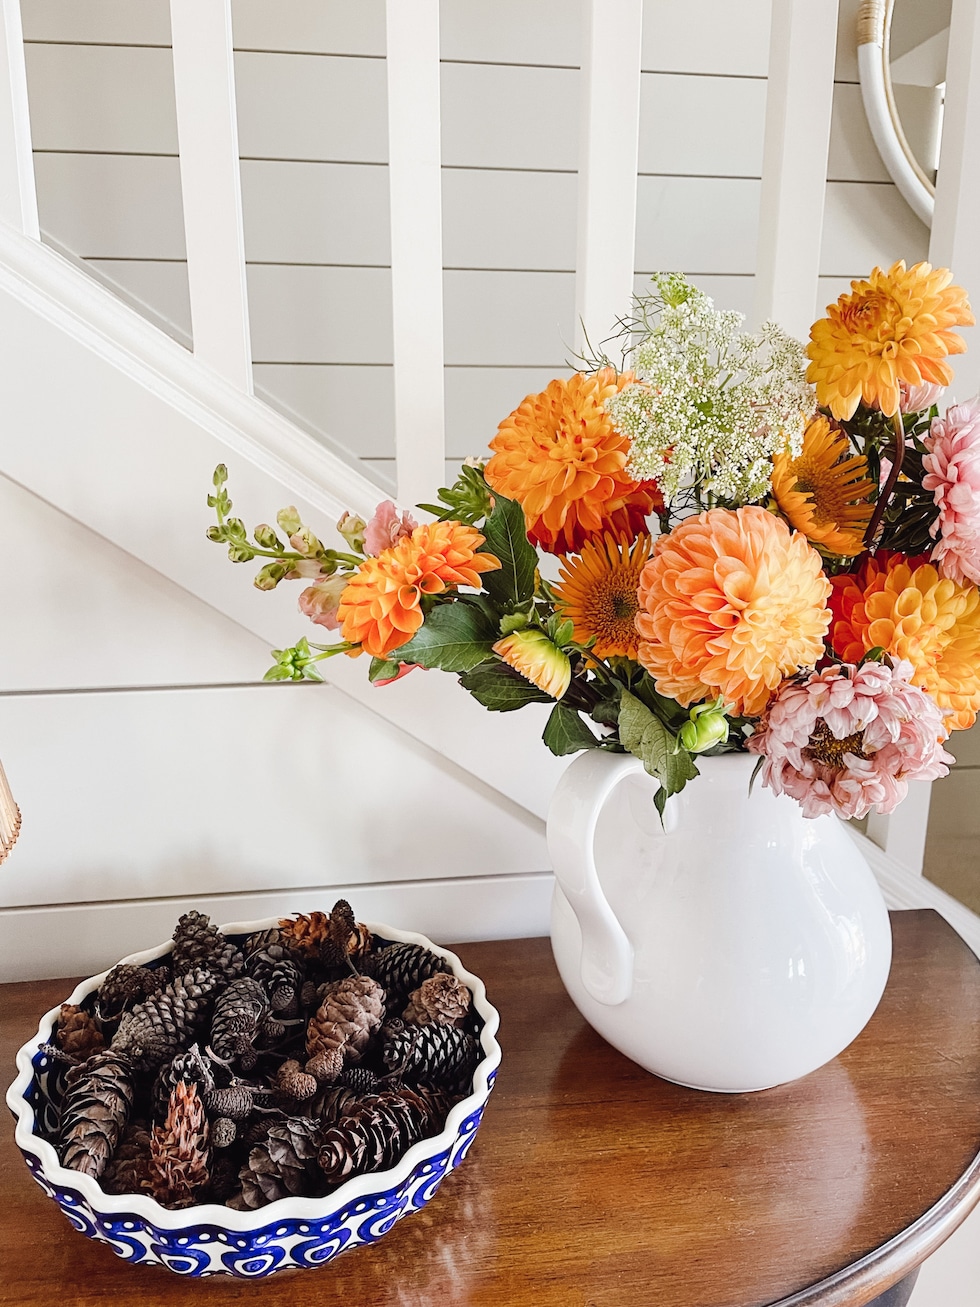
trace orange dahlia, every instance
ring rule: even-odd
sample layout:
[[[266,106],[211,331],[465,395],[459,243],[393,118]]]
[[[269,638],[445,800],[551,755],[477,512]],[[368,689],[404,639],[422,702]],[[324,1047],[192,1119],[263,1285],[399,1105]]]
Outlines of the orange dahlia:
[[[772,493],[781,513],[795,529],[801,532],[821,551],[830,555],[853,557],[862,551],[864,534],[873,513],[869,497],[876,486],[867,476],[867,462],[863,456],[852,456],[850,443],[845,433],[832,428],[826,418],[818,415],[805,428],[801,453],[795,459],[788,451],[774,457]]]
[[[980,589],[942,578],[934,565],[922,560],[882,551],[866,560],[858,572],[833,578],[831,646],[844,661],[856,663],[870,649],[880,647],[894,657],[908,660],[915,670],[911,682],[925,691],[950,715],[945,719],[950,729],[966,729],[973,725],[980,707]]]
[[[713,509],[689,519],[656,541],[653,558],[647,563],[640,577],[637,629],[640,636],[639,662],[651,673],[660,692],[685,706],[719,694],[735,714],[758,715],[784,678],[816,663],[824,651],[823,641],[831,616],[826,604],[831,587],[823,573],[821,559],[802,534],[791,531],[784,522],[757,505],[734,510]]]
[[[643,534],[631,545],[626,541],[618,541],[608,533],[600,539],[586,541],[578,558],[563,557],[560,571],[562,582],[554,586],[562,616],[574,623],[574,641],[583,644],[594,638],[593,650],[597,657],[621,656],[636,659],[639,638],[635,626],[635,618],[640,609],[637,594],[640,575],[649,557],[652,542],[650,536]]]
[[[423,524],[375,557],[368,557],[351,579],[341,597],[337,614],[343,638],[377,657],[386,657],[391,651],[406,643],[424,622],[421,606],[421,596],[437,594],[459,585],[480,587],[480,574],[500,567],[500,561],[489,553],[477,553],[485,538],[474,528],[454,521]]]
[[[571,677],[571,665],[567,654],[553,643],[543,631],[535,628],[527,628],[513,633],[496,642],[492,647],[499,657],[537,687],[554,698],[559,700],[568,689]]]
[[[868,281],[851,281],[851,293],[842,295],[812,327],[806,353],[811,361],[806,376],[815,385],[818,405],[828,407],[837,419],[850,419],[861,402],[890,416],[899,411],[902,383],[911,388],[927,382],[948,387],[954,376],[946,357],[966,351],[965,342],[951,327],[975,324],[964,289],[951,284],[952,274],[922,261],[908,270],[902,260],[886,271],[875,267]]]
[[[490,447],[494,452],[483,472],[492,489],[523,505],[530,539],[552,553],[578,552],[588,537],[609,530],[632,538],[644,530],[647,515],[663,506],[655,481],[637,482],[625,471],[630,452],[629,438],[616,432],[604,407],[605,401],[634,380],[632,373],[617,374],[614,368],[605,368],[592,375],[575,374],[568,380],[553,379],[543,393],[528,396],[500,425]]]

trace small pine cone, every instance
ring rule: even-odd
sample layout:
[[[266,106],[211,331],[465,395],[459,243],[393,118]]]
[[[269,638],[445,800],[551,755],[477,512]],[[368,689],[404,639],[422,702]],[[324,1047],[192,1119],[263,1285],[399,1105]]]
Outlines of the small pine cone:
[[[403,1013],[403,1019],[407,1024],[461,1026],[471,1007],[472,996],[468,988],[453,974],[441,973],[424,980],[420,987],[410,994],[408,1004]]]
[[[230,1146],[234,1141],[237,1135],[237,1124],[231,1118],[222,1116],[210,1121],[210,1143],[213,1148],[218,1149]]]
[[[378,1092],[379,1079],[376,1073],[366,1067],[358,1065],[345,1069],[340,1078],[340,1084],[347,1086],[357,1094],[372,1094]]]
[[[164,1063],[157,1075],[151,1096],[154,1121],[162,1121],[168,1112],[171,1092],[179,1081],[196,1084],[201,1095],[214,1087],[214,1078],[211,1061],[201,1054],[198,1044],[194,1044],[185,1052],[179,1052],[168,1062]]]
[[[269,995],[273,1010],[279,1013],[298,1006],[299,995],[304,982],[303,966],[287,951],[286,946],[277,940],[247,952],[245,965],[247,973],[262,984]]]
[[[242,976],[229,984],[217,998],[211,1029],[210,1047],[216,1056],[224,1060],[239,1058],[251,1049],[258,1035],[260,1022],[269,1012],[269,1001],[263,986],[250,976]]]
[[[105,1169],[125,1127],[133,1104],[134,1092],[132,1063],[127,1057],[110,1049],[97,1053],[76,1069],[76,1075],[67,1090],[63,1105],[60,1135],[62,1165],[98,1179]]]
[[[254,1102],[254,1094],[249,1086],[240,1084],[221,1088],[212,1088],[203,1095],[204,1106],[210,1118],[226,1117],[236,1122],[245,1121],[253,1110]]]
[[[245,956],[247,970],[250,955],[260,952],[273,945],[285,947],[282,930],[276,926],[252,934],[247,937],[243,946],[243,952]]]
[[[258,1035],[263,1046],[268,1046],[276,1044],[283,1039],[286,1033],[286,1025],[268,1012],[259,1022]]]
[[[365,959],[364,971],[374,977],[387,992],[389,1010],[401,1011],[410,993],[419,988],[423,981],[436,974],[451,972],[450,963],[423,946],[412,943],[398,942],[384,948]]]
[[[144,1122],[130,1122],[105,1170],[99,1180],[100,1187],[108,1194],[141,1193],[148,1175],[151,1135]]]
[[[317,1081],[315,1077],[303,1071],[298,1060],[289,1059],[280,1066],[276,1076],[276,1088],[283,1097],[295,1103],[306,1102],[314,1096],[317,1090]]]
[[[324,946],[329,944],[329,915],[322,912],[316,911],[309,914],[297,914],[292,918],[280,919],[279,926],[285,947],[300,959],[319,960]]]
[[[258,1208],[286,1196],[317,1196],[323,1191],[323,1178],[317,1163],[320,1129],[320,1121],[302,1117],[290,1117],[270,1127],[266,1139],[251,1149],[247,1165],[240,1172],[242,1191],[240,1202],[234,1200],[228,1204],[242,1210]]]
[[[380,1027],[384,1017],[384,994],[378,983],[366,976],[352,975],[329,985],[317,1011],[308,1024],[306,1046],[309,1059],[316,1062],[316,1067],[307,1066],[307,1070],[319,1079],[336,1078],[345,1063],[359,1063],[373,1033]]]
[[[114,1020],[125,1011],[167,985],[172,978],[169,967],[163,966],[153,968],[132,964],[120,964],[113,968],[102,981],[97,994],[96,1007],[99,1016],[106,1021]]]
[[[105,1040],[93,1017],[80,1006],[64,1003],[61,1007],[55,1035],[56,1046],[73,1057],[83,1060],[105,1047]]]
[[[386,1093],[365,1098],[351,1114],[324,1130],[318,1153],[319,1166],[329,1182],[335,1186],[352,1176],[391,1167],[404,1152],[422,1137],[429,1120],[429,1107],[419,1096],[408,1091],[404,1093]]]
[[[382,1051],[382,1058],[388,1068],[414,1080],[447,1087],[463,1084],[471,1077],[479,1059],[479,1050],[476,1041],[467,1033],[451,1026],[428,1025],[410,1027],[386,1043]]]
[[[115,1051],[127,1054],[140,1069],[155,1069],[174,1054],[187,1048],[194,1040],[207,1019],[212,994],[219,980],[208,970],[196,969],[177,979],[124,1014],[110,1046]]]
[[[314,1009],[319,1006],[319,991],[321,987],[317,985],[315,981],[308,980],[303,983],[300,993],[300,1001],[301,1007],[305,1010]]]
[[[165,1125],[154,1127],[151,1137],[149,1171],[147,1186],[153,1197],[165,1207],[176,1209],[192,1206],[210,1183],[208,1124],[202,1101],[195,1085],[180,1081],[174,1086]]]
[[[308,1115],[319,1120],[324,1125],[335,1123],[356,1110],[363,1096],[348,1086],[339,1084],[321,1087],[315,1098],[310,1101]]]
[[[329,915],[329,937],[337,953],[341,959],[362,957],[373,949],[374,937],[367,927],[356,921],[351,907],[348,901],[341,899],[335,903]]]
[[[173,936],[174,942],[172,964],[175,975],[183,975],[196,968],[204,968],[229,981],[241,976],[244,971],[244,958],[238,947],[226,938],[219,929],[211,924],[208,916],[193,910],[180,916]]]

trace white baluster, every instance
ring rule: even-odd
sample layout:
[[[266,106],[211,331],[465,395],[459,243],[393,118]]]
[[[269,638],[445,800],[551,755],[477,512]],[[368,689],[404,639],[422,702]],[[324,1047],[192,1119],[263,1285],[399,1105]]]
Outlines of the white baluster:
[[[0,79],[2,83],[0,90],[0,218],[32,238],[39,239],[39,230],[25,64],[20,0],[2,0],[2,21],[0,25]]]
[[[932,782],[910,782],[908,796],[893,813],[887,816],[881,816],[873,812],[867,817],[867,837],[901,866],[917,874],[922,874],[932,787]]]
[[[772,320],[804,340],[815,316],[834,81],[838,0],[773,0],[755,295],[756,320]]]
[[[439,30],[439,0],[387,0],[387,66],[396,475],[398,500],[404,505],[431,499],[445,477],[444,365]]]
[[[581,114],[576,301],[576,349],[583,352],[588,338],[594,348],[607,338],[630,306],[633,288],[638,154],[642,0],[583,0],[582,110]]]
[[[176,110],[194,354],[242,391],[252,393],[252,375],[241,195],[230,0],[170,0]]]

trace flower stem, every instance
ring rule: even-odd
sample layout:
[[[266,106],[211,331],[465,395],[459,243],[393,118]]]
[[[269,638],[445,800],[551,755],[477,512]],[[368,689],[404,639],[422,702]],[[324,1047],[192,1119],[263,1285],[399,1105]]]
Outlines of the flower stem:
[[[865,546],[871,547],[901,472],[905,451],[905,432],[901,410],[898,409],[891,420],[895,436],[895,456],[885,484],[879,493],[874,512],[864,537]]]

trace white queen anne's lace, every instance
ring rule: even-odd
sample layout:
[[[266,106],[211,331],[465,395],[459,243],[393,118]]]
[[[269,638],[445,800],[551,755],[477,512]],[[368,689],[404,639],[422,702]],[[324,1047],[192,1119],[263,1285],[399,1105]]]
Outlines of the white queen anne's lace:
[[[763,498],[771,488],[772,456],[788,448],[794,456],[800,453],[804,424],[815,410],[814,388],[806,382],[804,346],[773,323],[765,323],[757,336],[742,331],[743,314],[715,310],[711,299],[676,273],[655,275],[656,293],[638,304],[639,341],[632,351],[631,366],[638,379],[606,402],[615,427],[631,441],[630,472],[637,480],[655,478],[668,506],[684,491],[693,490],[699,504],[747,504]]]

